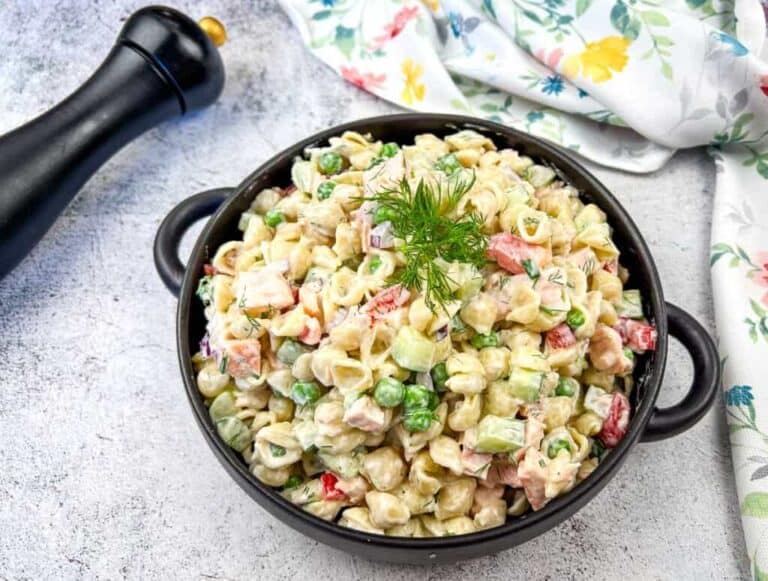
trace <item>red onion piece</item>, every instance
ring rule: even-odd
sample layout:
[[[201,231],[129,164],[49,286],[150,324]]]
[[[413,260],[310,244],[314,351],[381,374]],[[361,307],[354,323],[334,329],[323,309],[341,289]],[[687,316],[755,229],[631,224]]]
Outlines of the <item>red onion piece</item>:
[[[446,337],[448,336],[449,332],[449,327],[450,326],[446,325],[438,329],[435,333],[435,340],[437,341],[441,341]]]
[[[370,243],[371,247],[381,249],[392,248],[394,245],[394,236],[391,222],[385,221],[373,228],[370,234]]]
[[[346,318],[348,314],[348,309],[344,308],[340,308],[334,316],[331,321],[327,323],[326,328],[328,332],[342,323]]]
[[[416,380],[417,384],[422,385],[431,391],[434,391],[434,386],[432,378],[430,372],[419,372],[416,376]]]
[[[207,359],[211,357],[214,353],[214,351],[211,347],[209,334],[206,332],[206,333],[201,340],[199,344],[201,354],[203,358]]]

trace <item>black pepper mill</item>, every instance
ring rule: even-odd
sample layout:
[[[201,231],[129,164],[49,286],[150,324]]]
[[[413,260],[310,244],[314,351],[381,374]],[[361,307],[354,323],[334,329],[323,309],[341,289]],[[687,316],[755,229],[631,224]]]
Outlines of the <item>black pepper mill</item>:
[[[58,105],[25,125],[0,137],[0,279],[10,272],[37,243],[87,180],[118,150],[139,135],[162,122],[213,103],[221,93],[224,83],[224,69],[217,47],[227,39],[223,26],[215,19],[208,17],[197,23],[178,11],[168,7],[152,6],[137,11],[125,23],[112,49],[102,64],[80,88]]]

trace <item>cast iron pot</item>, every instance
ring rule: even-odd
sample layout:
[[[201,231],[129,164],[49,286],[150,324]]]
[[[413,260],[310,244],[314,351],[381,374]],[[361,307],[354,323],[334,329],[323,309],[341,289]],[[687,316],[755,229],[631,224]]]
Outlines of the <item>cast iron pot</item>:
[[[647,246],[628,213],[596,178],[564,151],[524,133],[493,123],[468,117],[431,114],[404,114],[365,119],[334,127],[311,136],[273,157],[235,188],[216,189],[192,196],[175,207],[160,225],[153,252],[160,277],[172,293],[178,296],[177,337],[179,362],[189,402],[208,444],[235,481],[266,510],[292,527],[321,542],[370,559],[404,563],[447,563],[494,553],[525,542],[564,521],[591,500],[617,472],[634,444],[664,439],[690,428],[705,414],[715,398],[719,384],[720,369],[715,345],[705,329],[688,313],[665,302],[656,267]],[[191,359],[206,329],[203,307],[194,294],[205,263],[209,262],[219,245],[242,236],[237,227],[240,214],[248,208],[257,193],[267,187],[289,185],[291,162],[307,148],[317,146],[347,130],[372,134],[376,140],[410,143],[416,134],[429,132],[442,136],[467,127],[490,137],[498,147],[513,147],[537,161],[554,167],[563,179],[578,189],[584,200],[595,203],[607,213],[624,264],[632,274],[628,286],[641,289],[646,316],[657,326],[658,338],[656,350],[639,358],[632,400],[634,412],[627,435],[587,479],[564,496],[556,498],[541,510],[507,520],[506,525],[466,535],[438,538],[395,538],[360,532],[317,518],[282,498],[278,492],[256,480],[238,453],[226,445],[218,436],[197,386]],[[659,410],[655,405],[665,370],[669,334],[680,340],[694,362],[693,385],[679,404]],[[180,238],[193,222],[212,214],[195,245],[186,268],[178,259]]]

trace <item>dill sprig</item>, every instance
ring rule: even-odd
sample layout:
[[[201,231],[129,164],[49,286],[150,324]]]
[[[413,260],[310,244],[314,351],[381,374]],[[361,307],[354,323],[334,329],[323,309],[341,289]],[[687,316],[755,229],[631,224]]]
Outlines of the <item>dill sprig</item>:
[[[439,261],[467,263],[480,269],[486,262],[487,237],[482,233],[482,219],[475,213],[469,213],[462,216],[451,215],[464,195],[471,189],[475,182],[474,172],[469,180],[457,174],[444,184],[440,182],[430,184],[421,179],[414,190],[406,179],[401,180],[397,187],[382,191],[366,199],[390,209],[393,234],[404,242],[398,249],[405,256],[405,266],[396,272],[394,281],[413,291],[425,291],[425,303],[434,312],[437,305],[443,307],[453,299],[452,281]]]

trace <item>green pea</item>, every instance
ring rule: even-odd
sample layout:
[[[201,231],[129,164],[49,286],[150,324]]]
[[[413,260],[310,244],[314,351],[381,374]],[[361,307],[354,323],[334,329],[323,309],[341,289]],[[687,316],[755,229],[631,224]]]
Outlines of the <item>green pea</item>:
[[[566,322],[572,329],[576,329],[582,326],[585,322],[585,315],[581,310],[577,309],[571,309],[567,315]]]
[[[302,477],[296,474],[293,474],[288,478],[283,486],[283,490],[287,490],[291,489],[296,488],[303,482]]]
[[[284,447],[271,443],[269,445],[270,453],[275,457],[281,457],[285,455],[287,451]]]
[[[560,451],[565,450],[571,453],[571,446],[569,441],[564,439],[558,439],[551,442],[548,448],[548,455],[550,459],[554,459]]]
[[[375,225],[376,223],[377,225],[386,221],[392,221],[396,216],[396,211],[391,207],[383,205],[379,205],[376,209],[373,216]]]
[[[284,221],[284,215],[278,210],[271,209],[264,216],[264,222],[269,226],[274,228],[279,224]]]
[[[432,391],[421,385],[416,384],[405,386],[405,393],[403,403],[404,408],[407,412],[411,410],[422,409],[434,409],[439,402],[439,398]]]
[[[320,387],[316,381],[300,381],[293,384],[291,390],[291,398],[296,404],[301,406],[314,404],[321,396],[321,392]]]
[[[633,351],[629,348],[624,346],[623,351],[625,357],[631,361],[634,361],[635,357],[635,355]]]
[[[406,414],[403,419],[403,427],[410,432],[423,432],[429,429],[435,418],[434,413],[427,409],[417,409]]]
[[[449,175],[454,173],[461,169],[462,165],[453,153],[449,153],[439,158],[436,164],[436,168],[440,170]]]
[[[433,367],[430,373],[435,387],[437,391],[446,391],[446,382],[449,376],[448,375],[445,362],[442,362]]]
[[[398,145],[393,142],[389,142],[382,146],[380,154],[387,158],[391,158],[395,156],[400,149]]]
[[[209,414],[212,420],[216,422],[227,417],[235,416],[237,412],[234,395],[229,391],[224,391],[217,396],[213,401],[209,409]]]
[[[378,255],[374,255],[369,262],[369,272],[371,273],[375,273],[381,265],[382,264],[382,260],[380,256]]]
[[[575,392],[569,378],[564,377],[560,377],[558,384],[555,390],[555,395],[559,396],[563,396],[572,397]]]
[[[342,159],[340,155],[334,152],[326,152],[321,155],[318,162],[320,172],[326,175],[338,174],[342,168]]]
[[[317,196],[319,200],[324,200],[328,199],[331,195],[333,191],[336,186],[336,183],[332,181],[327,181],[320,184],[317,191]]]
[[[221,419],[216,422],[216,426],[219,437],[232,448],[241,453],[251,442],[251,432],[247,425],[238,418],[229,416]]]
[[[590,456],[598,459],[598,461],[602,461],[606,453],[606,449],[599,440],[594,440],[590,450]]]
[[[400,405],[403,401],[405,393],[405,388],[402,382],[390,377],[382,377],[377,383],[374,392],[374,399],[381,407],[392,408]]]
[[[284,341],[276,352],[277,359],[283,363],[291,365],[303,354],[312,350],[308,347],[290,338]]]
[[[478,334],[474,335],[470,341],[470,344],[477,349],[481,349],[487,347],[496,347],[500,345],[499,337],[497,333],[486,334],[488,335]]]

